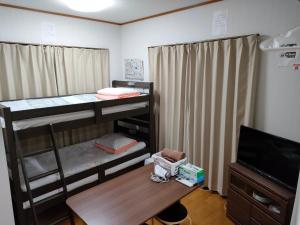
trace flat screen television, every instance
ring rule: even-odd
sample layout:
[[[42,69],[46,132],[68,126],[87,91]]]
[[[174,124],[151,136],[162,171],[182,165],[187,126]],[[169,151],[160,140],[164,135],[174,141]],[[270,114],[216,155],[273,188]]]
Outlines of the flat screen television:
[[[273,135],[241,125],[238,149],[237,162],[253,170],[277,183],[282,185],[291,190],[296,192],[297,185],[300,166],[300,143],[299,143]]]

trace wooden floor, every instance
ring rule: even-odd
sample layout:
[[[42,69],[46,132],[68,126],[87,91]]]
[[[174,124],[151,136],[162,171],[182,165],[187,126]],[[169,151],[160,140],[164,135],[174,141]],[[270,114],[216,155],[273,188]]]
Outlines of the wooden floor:
[[[201,189],[198,189],[180,201],[188,208],[189,214],[192,219],[194,225],[234,225],[226,216],[225,203],[226,202],[222,197],[215,193]],[[83,225],[85,224],[76,217],[76,225]],[[152,224],[152,221],[146,222],[150,225],[158,225],[162,224],[156,221]],[[59,225],[68,225],[69,223],[67,221]],[[188,223],[187,221],[186,223],[182,223],[182,225],[187,225]]]

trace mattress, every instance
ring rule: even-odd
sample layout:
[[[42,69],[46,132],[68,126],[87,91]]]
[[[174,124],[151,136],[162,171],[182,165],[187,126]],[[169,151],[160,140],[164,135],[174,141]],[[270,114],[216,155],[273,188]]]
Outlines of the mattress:
[[[62,97],[57,97],[41,99],[33,99],[12,101],[2,102],[0,104],[10,108],[12,112],[17,111],[35,109],[42,108],[59,106],[75,104],[92,102],[103,101],[96,98],[94,94],[81,94],[83,95],[78,95]],[[64,122],[81,119],[90,118],[95,116],[94,110],[85,110],[83,111],[61,114],[50,116],[40,117],[18,121],[13,122],[13,128],[15,131],[25,129],[32,127],[43,126],[43,125],[59,123],[60,122]],[[104,115],[131,110],[139,108],[144,108],[148,106],[148,102],[141,102],[139,103],[124,104],[117,106],[110,107],[106,107],[102,109],[102,115]],[[5,128],[5,123],[4,118],[0,117],[0,121],[2,128]]]
[[[59,149],[59,152],[61,159],[65,177],[69,177],[70,176],[119,158],[129,154],[133,153],[142,149],[146,146],[144,142],[140,142],[136,145],[132,147],[127,151],[120,154],[109,154],[95,147],[95,140],[89,141]],[[56,168],[56,165],[54,155],[51,151],[37,156],[25,158],[25,164],[29,178],[36,175]],[[105,175],[111,174],[126,168],[137,163],[141,162],[150,157],[149,153],[144,154],[144,155],[137,157],[105,170]],[[79,187],[93,182],[98,180],[98,173],[97,173],[77,181],[68,185],[66,190],[71,191]],[[58,173],[37,180],[30,183],[31,189],[34,189],[56,181],[60,178]],[[64,189],[60,188],[44,194],[33,199],[34,203],[64,191],[62,190]],[[25,192],[26,188],[21,168],[19,165],[21,189]],[[26,209],[30,207],[29,201],[25,201],[22,208]]]
[[[145,148],[146,146],[145,142],[140,142],[136,145],[130,148],[126,151],[120,154],[113,154],[107,153],[100,149],[95,146],[95,139],[90,141],[84,142],[59,149],[59,152],[65,177],[68,177],[81,172],[103,164],[109,162],[140,150]],[[47,153],[25,158],[24,160],[27,173],[29,177],[32,177],[45,172],[53,170],[57,167],[54,154],[53,152],[47,152]],[[56,181],[60,178],[59,173],[48,176],[34,181],[30,183],[31,190],[37,188]],[[21,189],[26,192],[26,186],[24,180],[22,171],[21,166],[19,166]],[[121,163],[118,168],[124,168]],[[107,174],[111,173],[112,170],[108,170]],[[114,171],[115,173],[115,169],[111,169]]]
[[[108,175],[117,172],[130,166],[138,163],[150,158],[150,152],[139,157],[130,160],[121,164],[105,170],[105,175]],[[68,185],[67,186],[67,191],[69,192],[77,188],[82,186],[93,182],[98,180],[98,174],[95,174],[75,182]],[[44,199],[59,193],[63,191],[63,190],[64,189],[60,188],[44,194],[33,199],[33,202],[37,202]],[[23,208],[25,209],[30,208],[30,204],[29,201],[25,201],[27,202],[23,202]]]

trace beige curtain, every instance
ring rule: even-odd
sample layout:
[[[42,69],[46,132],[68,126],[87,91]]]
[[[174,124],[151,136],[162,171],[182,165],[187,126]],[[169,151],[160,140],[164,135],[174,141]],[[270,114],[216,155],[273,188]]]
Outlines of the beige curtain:
[[[105,87],[109,86],[109,51],[107,50],[73,48],[63,47],[10,44],[0,43],[0,100],[7,100],[31,98],[81,93],[96,92],[96,90]],[[95,138],[111,131],[111,125],[92,126],[87,128],[78,129],[71,132],[64,132],[57,135],[57,141],[59,146],[67,145]],[[31,151],[35,149],[40,149],[49,144],[48,136],[28,139],[23,144],[25,152]]]
[[[0,43],[0,100],[7,100],[51,96],[57,95],[56,81],[54,67],[53,49],[49,47],[38,46],[28,45],[10,44]]]
[[[0,101],[4,100],[8,100],[29,98],[51,96],[57,95],[57,90],[54,66],[54,53],[53,48],[48,46],[47,47],[30,45],[10,44],[0,43]],[[43,148],[44,146],[49,144],[49,139],[46,137],[37,137],[23,141],[23,151],[28,152],[37,149]]]
[[[59,95],[75,94],[84,93],[94,92],[98,89],[109,86],[109,51],[106,49],[83,49],[77,48],[55,47],[55,62],[57,78],[58,91]]]
[[[59,95],[64,95],[86,93],[96,93],[96,90],[109,86],[109,50],[105,49],[86,49],[76,48],[54,47],[54,52],[56,71],[58,90]],[[80,142],[98,137],[108,132],[112,132],[112,126],[110,122],[106,124],[94,125],[73,130],[70,132],[64,134],[64,141],[67,145]]]
[[[157,124],[158,132],[158,148],[167,147],[182,150],[186,153],[190,162],[204,168],[206,172],[206,184],[209,188],[222,194],[226,194],[228,180],[228,164],[236,160],[236,150],[240,124],[252,125],[255,94],[256,73],[258,58],[258,36],[254,35],[234,39],[221,40],[190,44],[149,48],[150,77],[154,82]]]

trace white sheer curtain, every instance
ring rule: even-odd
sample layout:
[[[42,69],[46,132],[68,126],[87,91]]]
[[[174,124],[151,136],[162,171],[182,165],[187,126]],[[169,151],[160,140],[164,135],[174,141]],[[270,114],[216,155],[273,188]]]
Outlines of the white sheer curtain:
[[[157,125],[158,131],[158,148],[167,147],[185,151],[190,162],[204,168],[206,172],[206,184],[209,188],[222,194],[226,194],[229,163],[235,161],[237,142],[240,124],[252,125],[258,53],[258,36],[254,35],[239,38],[180,45],[155,47],[149,49],[150,76],[154,82]]]

